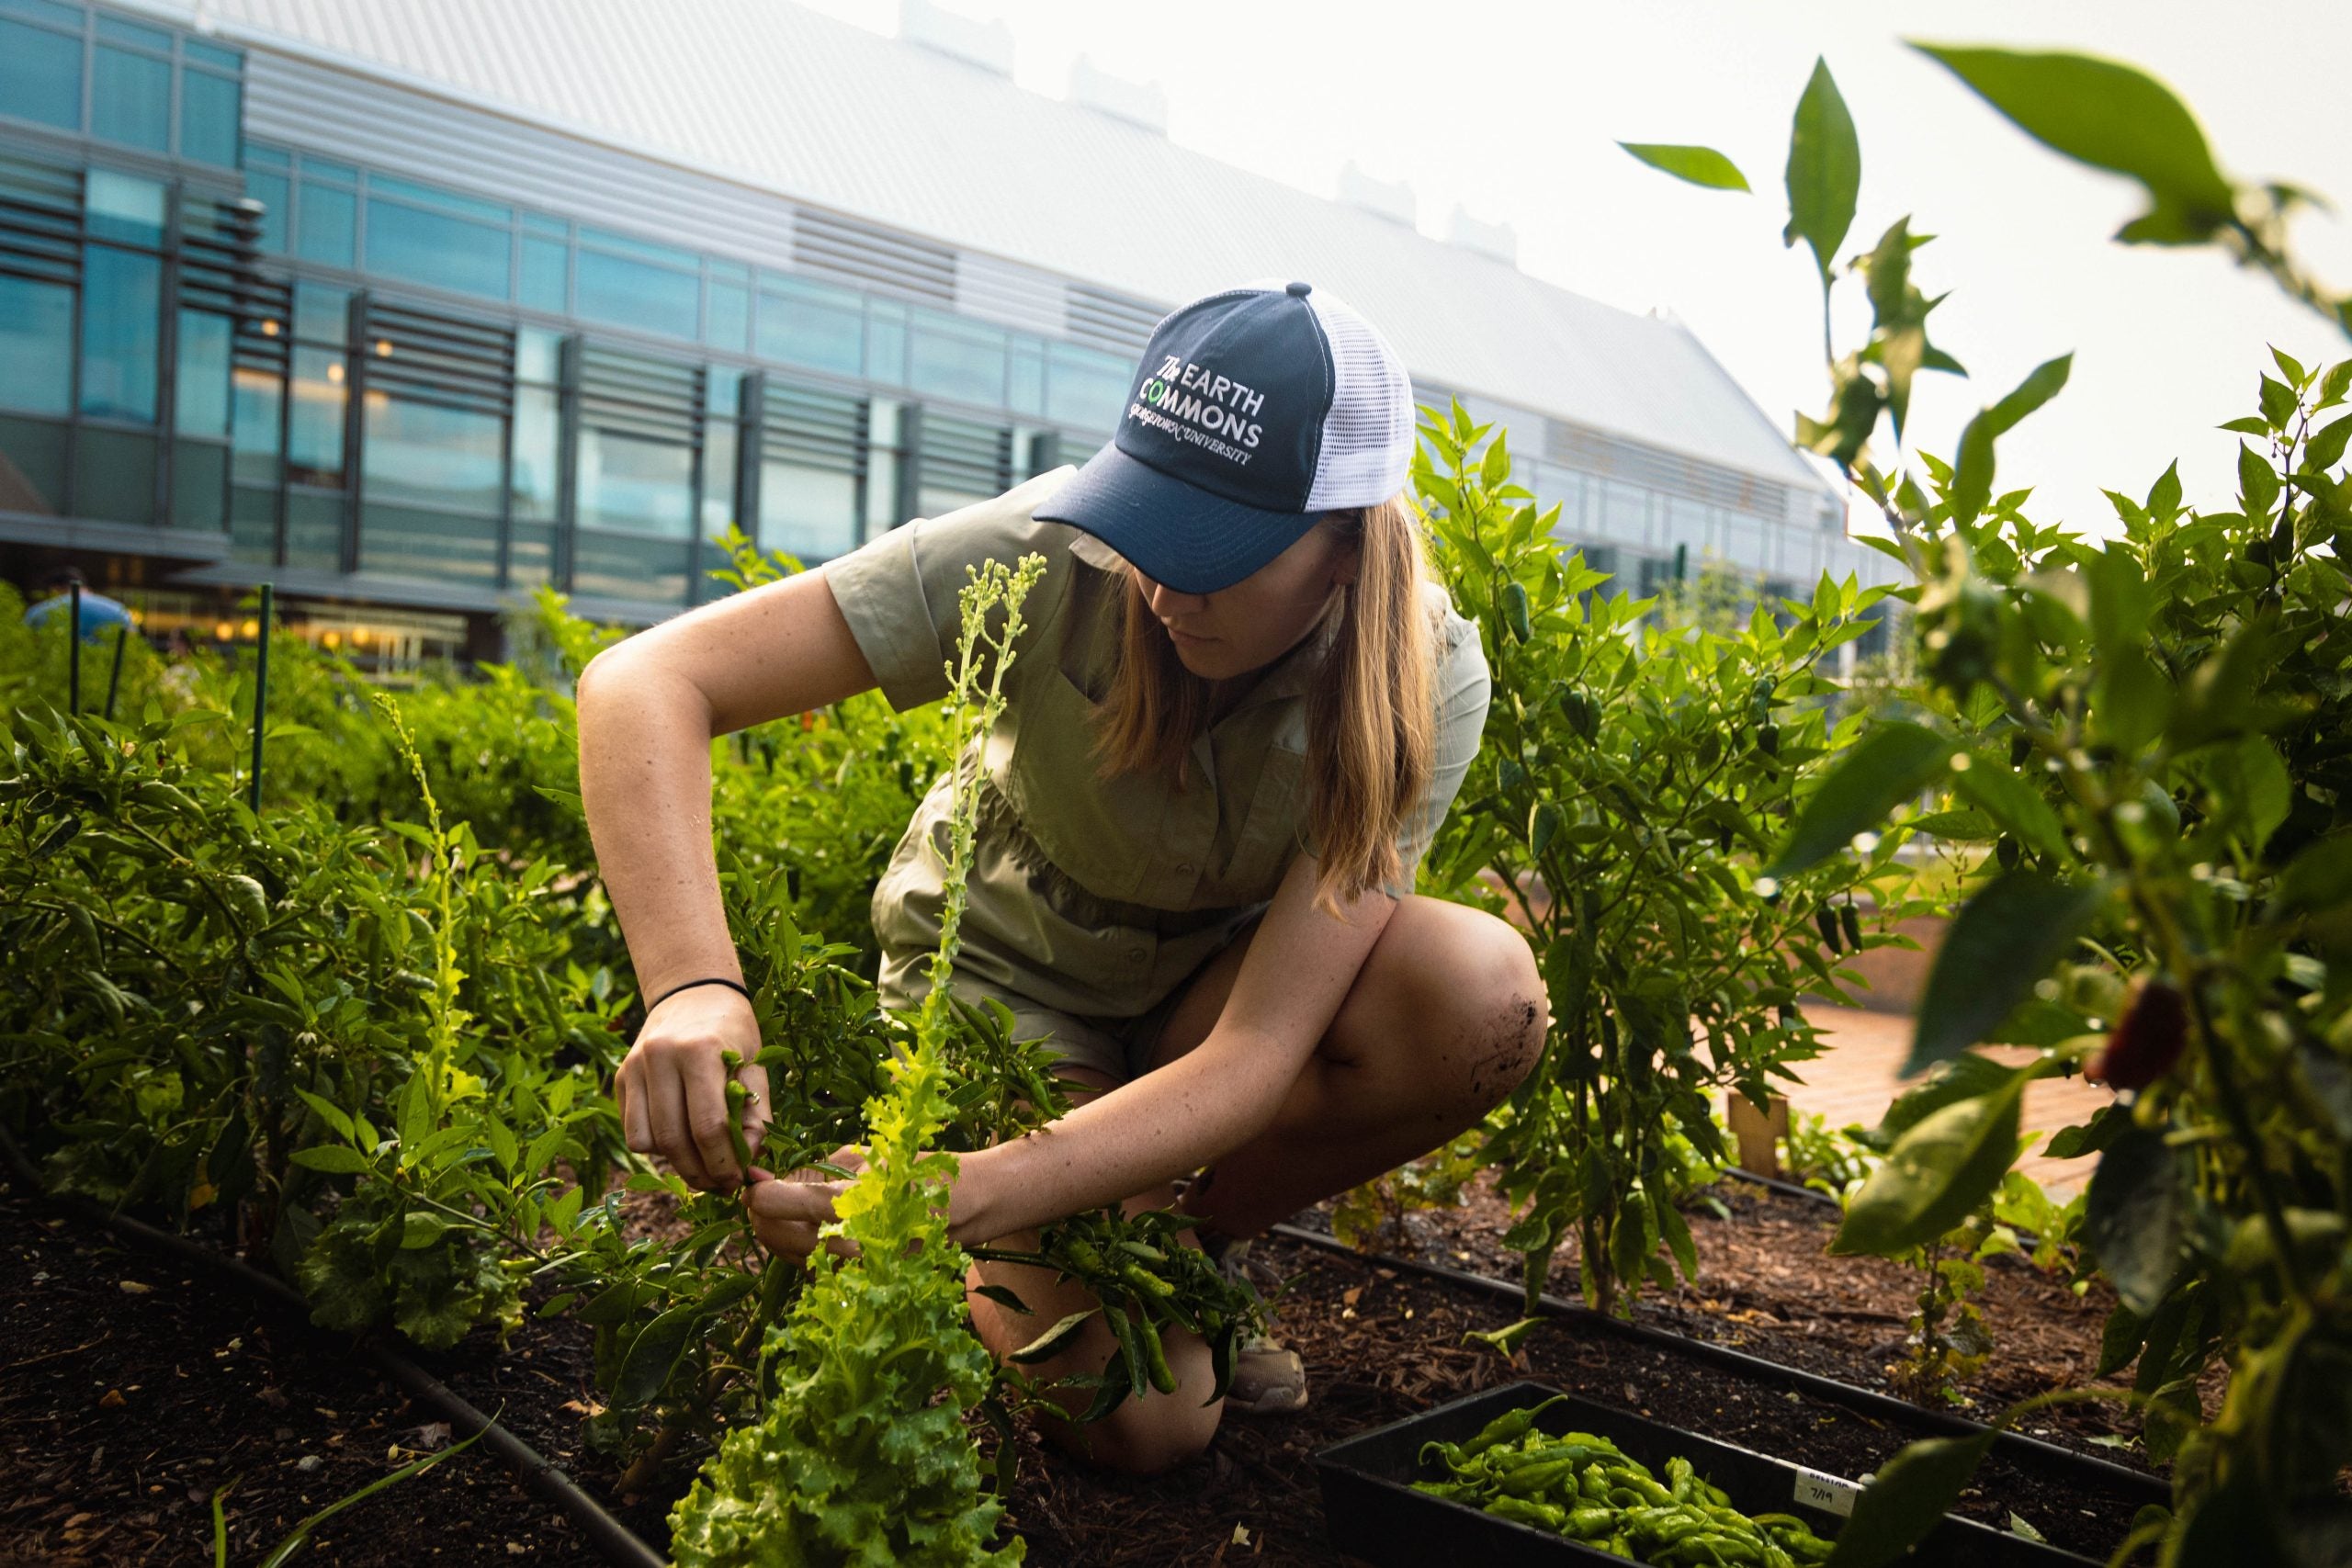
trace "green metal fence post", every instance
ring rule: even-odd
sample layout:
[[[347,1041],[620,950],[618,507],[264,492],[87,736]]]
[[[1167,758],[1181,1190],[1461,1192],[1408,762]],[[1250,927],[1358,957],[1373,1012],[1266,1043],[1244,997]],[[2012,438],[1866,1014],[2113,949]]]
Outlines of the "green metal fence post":
[[[104,717],[110,722],[114,716],[129,626],[128,622],[119,625],[112,659],[105,705]]]
[[[82,584],[77,581],[68,584],[69,614],[67,618],[69,647],[69,712],[78,716],[80,699]]]
[[[258,643],[254,707],[252,760],[248,795],[249,807],[257,815],[261,802],[262,772],[274,598],[272,583],[265,582],[261,587]]]

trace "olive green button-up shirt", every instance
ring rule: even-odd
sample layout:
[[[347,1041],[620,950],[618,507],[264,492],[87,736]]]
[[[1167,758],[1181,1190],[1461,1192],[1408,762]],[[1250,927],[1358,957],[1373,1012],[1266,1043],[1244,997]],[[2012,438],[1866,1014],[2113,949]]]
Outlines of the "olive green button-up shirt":
[[[894,530],[822,569],[854,637],[893,706],[902,711],[944,696],[967,566],[1038,552],[1048,567],[1023,610],[1027,628],[1006,676],[1007,705],[999,724],[958,762],[986,773],[957,970],[959,987],[1086,1017],[1134,1018],[1159,1003],[1265,908],[1304,840],[1307,694],[1326,654],[1328,629],[1310,633],[1193,743],[1189,776],[1099,775],[1091,717],[1116,659],[1124,562],[1091,535],[1030,514],[1074,472],[1067,468],[1035,479],[996,499]],[[910,1006],[922,991],[922,969],[938,937],[951,780],[943,776],[920,807],[872,898],[886,1002]],[[1476,753],[1488,703],[1489,677],[1476,632],[1432,584],[1438,726],[1431,791],[1400,834],[1401,897]]]

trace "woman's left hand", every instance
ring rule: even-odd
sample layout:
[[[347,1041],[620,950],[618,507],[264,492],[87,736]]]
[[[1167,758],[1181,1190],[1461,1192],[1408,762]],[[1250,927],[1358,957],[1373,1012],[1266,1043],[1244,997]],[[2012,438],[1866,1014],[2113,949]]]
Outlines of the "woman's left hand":
[[[780,1179],[754,1168],[744,1198],[755,1235],[774,1253],[796,1262],[806,1259],[818,1247],[820,1227],[835,1221],[834,1200],[852,1184],[816,1168],[803,1168]],[[828,1162],[845,1170],[860,1171],[866,1163],[862,1150],[853,1145],[837,1150]],[[834,1236],[826,1244],[838,1256],[853,1256],[856,1249],[846,1238]]]

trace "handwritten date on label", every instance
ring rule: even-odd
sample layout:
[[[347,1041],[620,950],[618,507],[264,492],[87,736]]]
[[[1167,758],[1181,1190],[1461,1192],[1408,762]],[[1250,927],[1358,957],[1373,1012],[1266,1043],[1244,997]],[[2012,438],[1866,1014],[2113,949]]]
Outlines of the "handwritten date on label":
[[[1860,1487],[1854,1483],[1819,1472],[1800,1467],[1795,1470],[1793,1495],[1795,1502],[1841,1517],[1850,1516]]]

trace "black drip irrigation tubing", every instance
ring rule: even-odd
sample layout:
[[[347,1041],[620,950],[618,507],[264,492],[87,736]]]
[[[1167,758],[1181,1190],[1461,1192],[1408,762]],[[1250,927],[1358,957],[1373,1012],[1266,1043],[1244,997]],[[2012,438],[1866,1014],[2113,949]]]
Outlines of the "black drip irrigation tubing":
[[[1706,1361],[1758,1381],[1790,1386],[1828,1403],[1893,1422],[1924,1426],[1948,1436],[1974,1437],[1988,1429],[1985,1425],[1951,1413],[1934,1410],[1717,1344],[1623,1319],[1545,1292],[1536,1299],[1540,1313],[1643,1345]],[[2169,1504],[2171,1485],[2163,1478],[2004,1428],[1994,1437],[1993,1450],[2022,1464],[2072,1470],[2082,1478],[2144,1495],[2146,1501]],[[1286,1224],[1271,1227],[1275,1236],[1373,1264],[1423,1275],[1464,1289],[1524,1303],[1523,1286],[1452,1267],[1381,1253],[1363,1253],[1331,1235]]]
[[[413,1361],[370,1337],[360,1343],[388,1378],[448,1422],[458,1438],[483,1433],[482,1445],[502,1459],[526,1490],[565,1514],[606,1561],[625,1568],[666,1568],[666,1560],[582,1489],[561,1469]],[[62,1212],[100,1225],[135,1244],[232,1280],[254,1292],[309,1314],[309,1304],[288,1284],[216,1249],[86,1201],[48,1194],[26,1153],[6,1127],[0,1125],[0,1152],[13,1175],[32,1196]]]

